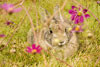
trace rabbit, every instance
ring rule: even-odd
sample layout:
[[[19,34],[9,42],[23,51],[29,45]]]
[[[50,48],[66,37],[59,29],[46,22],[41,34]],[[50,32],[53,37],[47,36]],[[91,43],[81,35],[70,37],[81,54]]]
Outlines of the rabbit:
[[[76,33],[70,33],[69,28],[72,28],[71,22],[72,24],[72,22],[66,19],[64,19],[64,18],[61,14],[60,10],[59,10],[59,6],[55,6],[57,7],[54,7],[54,11],[55,13],[58,9],[59,11],[58,14],[55,15],[49,24],[50,25],[46,24],[48,26],[43,26],[43,27],[40,31],[40,33],[38,39],[40,45],[45,49],[51,50],[49,51],[51,52],[56,56],[59,58],[64,59],[66,59],[72,55],[77,51],[79,46],[78,41],[78,37],[77,39]],[[43,24],[45,24],[47,19],[51,16],[50,15],[48,11],[44,9],[41,9],[42,12],[40,12],[41,18],[42,25]],[[33,38],[34,36],[32,32],[32,29],[30,29],[27,36],[27,41],[31,44],[35,43],[34,42],[34,38]]]

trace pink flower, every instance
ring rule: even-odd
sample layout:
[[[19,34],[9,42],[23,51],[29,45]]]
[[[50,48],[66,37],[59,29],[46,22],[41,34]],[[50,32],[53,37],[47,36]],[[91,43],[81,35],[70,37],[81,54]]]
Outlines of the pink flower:
[[[22,11],[21,10],[21,8],[15,8],[13,4],[6,4],[6,3],[0,6],[0,7],[7,11],[7,12],[11,14],[14,13]]]
[[[74,26],[71,32],[73,33],[74,32],[82,32],[83,31],[82,26],[76,25],[78,26]]]
[[[0,34],[0,38],[1,38],[6,36],[4,34]]]
[[[97,4],[100,4],[100,1],[97,1]]]
[[[40,52],[42,48],[41,48],[39,44],[36,48],[36,45],[34,44],[33,43],[32,48],[31,47],[27,47],[27,50],[25,50],[29,53],[33,53],[32,54],[36,53],[40,53]]]
[[[81,12],[80,8],[78,8],[74,6],[71,7],[73,8],[69,10],[69,14],[71,14],[71,20],[74,21],[75,24],[82,23],[84,22],[84,18],[89,18],[90,16],[91,15],[87,14],[86,15],[87,9],[83,9]]]

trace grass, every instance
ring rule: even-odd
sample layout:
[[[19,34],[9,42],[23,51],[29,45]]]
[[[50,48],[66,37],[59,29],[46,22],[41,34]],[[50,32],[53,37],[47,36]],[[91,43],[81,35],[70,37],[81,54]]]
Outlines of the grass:
[[[28,18],[26,16],[25,19],[22,23],[18,28],[18,29],[8,44],[8,46],[1,51],[0,52],[0,67],[48,67],[66,67],[66,65],[55,59],[55,58],[43,51],[42,50],[42,54],[40,54],[32,55],[25,52],[26,47],[31,44],[28,44],[26,38],[27,40],[27,33],[30,28],[30,22]],[[73,67],[94,67],[95,63],[96,65],[96,67],[100,67],[100,62],[96,63],[97,60],[100,55],[100,27],[98,23],[92,15],[88,12],[91,16],[85,23],[88,27],[87,29],[86,27],[84,32],[79,34],[80,37],[79,38],[80,47],[78,51],[73,56],[69,57],[66,61],[66,63],[70,64]],[[1,14],[0,17],[0,34],[3,34],[1,33],[8,35],[0,46],[6,43],[8,43],[7,42],[14,32],[15,29],[18,24],[19,24],[25,13],[24,11],[19,12],[21,13],[17,13],[10,16],[10,15]],[[63,4],[63,0],[37,0],[36,4],[37,6],[38,12],[37,10],[38,14],[40,10],[39,8],[40,6],[47,9],[52,15],[53,11],[54,10],[52,10],[56,4],[62,5]],[[97,17],[100,19],[100,12],[97,11],[100,11],[100,6],[96,4],[96,1],[92,0],[85,0],[87,1],[82,0],[78,0],[81,4],[88,7],[96,16]],[[26,0],[24,4],[25,8],[32,7],[30,11],[29,12],[32,18],[34,23],[36,22],[35,10],[33,4],[31,0]],[[66,6],[62,12],[67,18],[70,18],[70,14],[69,16],[68,11],[71,7],[71,5],[77,5],[69,0],[68,1],[66,5]],[[15,24],[11,25],[13,26],[8,26],[4,24],[6,20],[12,20]],[[91,38],[86,37],[88,36],[87,30],[89,30],[94,34],[92,38]],[[10,51],[12,48],[16,50],[16,52],[15,53],[11,53]],[[8,1],[8,3],[16,3],[17,1],[17,0],[15,1]],[[0,38],[1,41],[4,38]],[[2,1],[1,3],[3,3]]]

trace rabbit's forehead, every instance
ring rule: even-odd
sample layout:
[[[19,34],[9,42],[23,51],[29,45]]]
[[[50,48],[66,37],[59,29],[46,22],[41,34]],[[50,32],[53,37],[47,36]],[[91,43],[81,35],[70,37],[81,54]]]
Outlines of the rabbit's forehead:
[[[59,25],[55,24],[54,24],[51,26],[50,27],[53,32],[62,32],[66,31],[65,30],[64,26],[62,30],[62,31],[60,29]]]

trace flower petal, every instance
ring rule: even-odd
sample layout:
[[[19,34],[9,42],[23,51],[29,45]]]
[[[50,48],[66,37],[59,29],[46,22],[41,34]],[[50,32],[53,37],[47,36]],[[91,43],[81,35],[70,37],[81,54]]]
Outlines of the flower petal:
[[[21,8],[16,8],[12,11],[15,12],[19,12],[23,9]]]
[[[85,14],[85,18],[89,18],[91,16],[89,14]]]
[[[72,6],[72,9],[76,8],[76,6]]]
[[[76,16],[76,14],[74,14],[71,16],[71,20],[74,20]]]
[[[40,50],[37,50],[37,53],[40,53]]]
[[[41,48],[37,50],[37,53],[40,53],[42,48]]]
[[[80,20],[79,16],[76,16],[75,19],[75,24],[78,24]]]
[[[37,48],[38,50],[40,47],[40,45],[38,45]]]
[[[82,16],[80,16],[80,21],[81,23],[84,22],[84,17]]]
[[[71,32],[73,33],[76,32],[82,32],[83,30],[81,25],[79,26],[74,26]],[[77,28],[79,29],[76,29]]]
[[[80,25],[80,30],[77,32],[83,32],[82,25]]]
[[[28,46],[26,51],[30,53],[32,52],[32,49],[29,47]]]
[[[75,10],[71,9],[70,11],[69,9],[69,14],[76,14],[77,12]]]
[[[0,34],[0,37],[5,37],[5,35],[4,34]]]
[[[28,50],[33,50],[29,47],[27,47]]]
[[[84,8],[83,13],[85,13],[89,10],[85,9]]]
[[[34,44],[32,44],[32,49],[35,49],[36,47],[36,45]]]
[[[38,50],[41,50],[42,49],[39,44],[37,47]]]
[[[40,52],[42,49],[39,44],[36,49],[37,49],[37,53],[41,53]]]
[[[6,4],[1,5],[1,9],[2,8],[6,10],[10,9],[8,8],[13,8],[14,7],[13,4],[8,4],[4,3]]]

